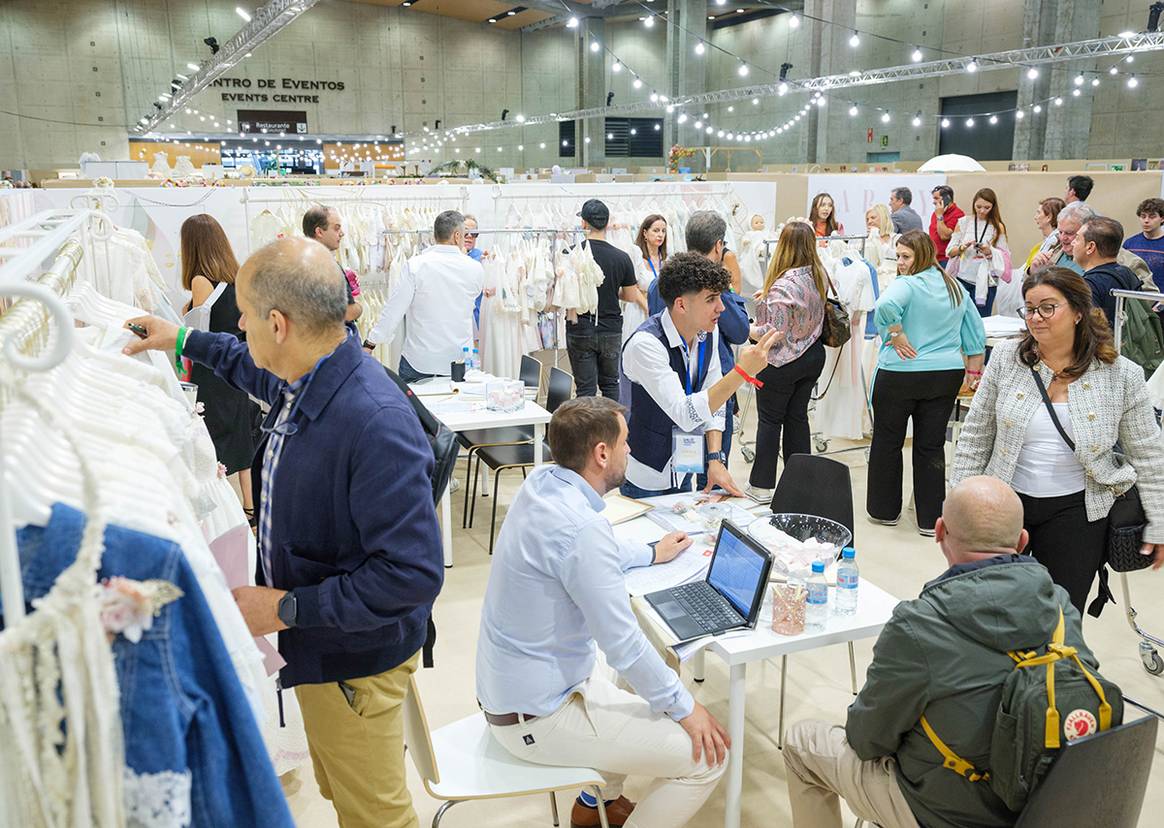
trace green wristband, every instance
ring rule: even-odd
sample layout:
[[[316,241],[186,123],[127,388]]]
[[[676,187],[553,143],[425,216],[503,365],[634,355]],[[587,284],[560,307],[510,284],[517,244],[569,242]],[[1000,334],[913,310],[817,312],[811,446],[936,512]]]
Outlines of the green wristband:
[[[182,354],[188,329],[182,326],[178,331],[176,339],[175,358],[175,367],[180,373],[183,369],[182,360]]]

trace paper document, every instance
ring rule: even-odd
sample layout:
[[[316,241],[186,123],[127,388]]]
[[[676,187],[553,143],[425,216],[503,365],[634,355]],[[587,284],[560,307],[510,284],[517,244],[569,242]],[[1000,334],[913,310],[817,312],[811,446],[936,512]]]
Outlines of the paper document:
[[[632,569],[626,574],[625,581],[628,592],[633,597],[647,594],[672,587],[684,583],[701,579],[705,574],[710,563],[714,538],[709,535],[701,535],[685,550],[674,559],[666,563]]]
[[[624,496],[615,492],[610,492],[604,499],[606,505],[602,513],[613,526],[632,520],[645,514],[653,508],[649,503]]]
[[[999,315],[986,317],[982,320],[985,331],[988,338],[1002,338],[1015,337],[1021,335],[1025,329],[1025,321],[1019,318]]]

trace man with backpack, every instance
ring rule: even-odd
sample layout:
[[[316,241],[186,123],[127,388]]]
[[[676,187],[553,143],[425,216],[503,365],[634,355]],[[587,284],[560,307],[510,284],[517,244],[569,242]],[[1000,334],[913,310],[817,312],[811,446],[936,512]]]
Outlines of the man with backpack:
[[[1115,326],[1116,298],[1110,294],[1113,289],[1140,291],[1144,289],[1140,280],[1132,270],[1117,261],[1124,235],[1122,224],[1114,219],[1096,216],[1083,224],[1073,241],[1072,257],[1084,270],[1083,275],[1091,289],[1093,305],[1102,310],[1113,330]],[[1145,370],[1146,376],[1150,376],[1164,359],[1164,333],[1159,318],[1151,312],[1153,305],[1137,299],[1127,299],[1125,303],[1125,315],[1122,332],[1121,351]]]
[[[919,598],[901,602],[879,636],[863,689],[850,707],[845,728],[811,720],[794,725],[786,734],[784,753],[794,825],[798,828],[840,828],[839,796],[856,815],[883,828],[954,825],[1007,826],[1014,825],[1026,794],[1046,773],[1047,758],[1065,741],[1117,724],[1123,718],[1119,691],[1096,674],[1097,662],[1082,640],[1080,619],[1067,594],[1031,556],[1020,555],[1028,541],[1018,496],[997,478],[969,477],[948,493],[935,537],[950,568],[924,587]],[[1049,705],[1045,685],[1048,659],[1053,662],[1058,728],[1046,733],[1050,746],[1022,735],[1026,724],[1042,738]],[[1019,662],[1051,651],[1055,655],[1019,669]],[[1102,702],[1083,674],[1095,677],[1106,696]],[[1016,793],[1019,777],[1034,780]]]

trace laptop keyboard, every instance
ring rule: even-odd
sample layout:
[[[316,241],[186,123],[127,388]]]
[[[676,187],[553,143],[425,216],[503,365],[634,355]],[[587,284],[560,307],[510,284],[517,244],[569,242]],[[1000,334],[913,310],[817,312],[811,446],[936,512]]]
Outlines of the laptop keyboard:
[[[708,586],[704,580],[680,586],[674,589],[672,595],[687,611],[690,617],[705,629],[722,629],[740,624],[742,619],[720,594]]]

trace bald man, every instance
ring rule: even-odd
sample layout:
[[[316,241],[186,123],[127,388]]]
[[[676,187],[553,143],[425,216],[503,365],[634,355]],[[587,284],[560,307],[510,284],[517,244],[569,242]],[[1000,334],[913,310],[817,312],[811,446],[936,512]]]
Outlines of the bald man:
[[[1066,591],[1053,583],[1045,568],[1031,557],[1019,554],[1027,542],[1020,499],[1011,489],[995,477],[967,477],[947,495],[934,535],[949,568],[925,586],[918,599],[900,602],[876,642],[865,685],[849,709],[846,727],[808,720],[790,728],[783,751],[795,828],[841,828],[839,796],[858,817],[884,828],[948,825],[1011,826],[1017,818],[986,784],[974,784],[943,766],[943,758],[919,724],[922,713],[948,748],[978,768],[987,768],[1000,686],[1014,667],[1007,650],[1039,649],[1049,641],[1062,611],[1066,624],[1066,644],[1079,648],[1079,657],[1092,669],[1099,665],[1082,640],[1079,616]]]
[[[432,451],[410,402],[345,328],[347,293],[328,250],[313,240],[280,239],[256,252],[243,264],[235,284],[245,344],[231,335],[191,331],[150,316],[129,321],[144,328],[145,336],[125,349],[129,355],[150,348],[179,354],[209,367],[229,384],[271,404],[252,470],[260,513],[257,585],[233,590],[240,610],[254,636],[279,632],[279,650],[287,663],[280,673],[281,686],[296,689],[320,793],[332,802],[344,827],[413,828],[419,824],[405,783],[402,703],[426,635],[429,616],[443,579],[441,542],[431,493]]]

